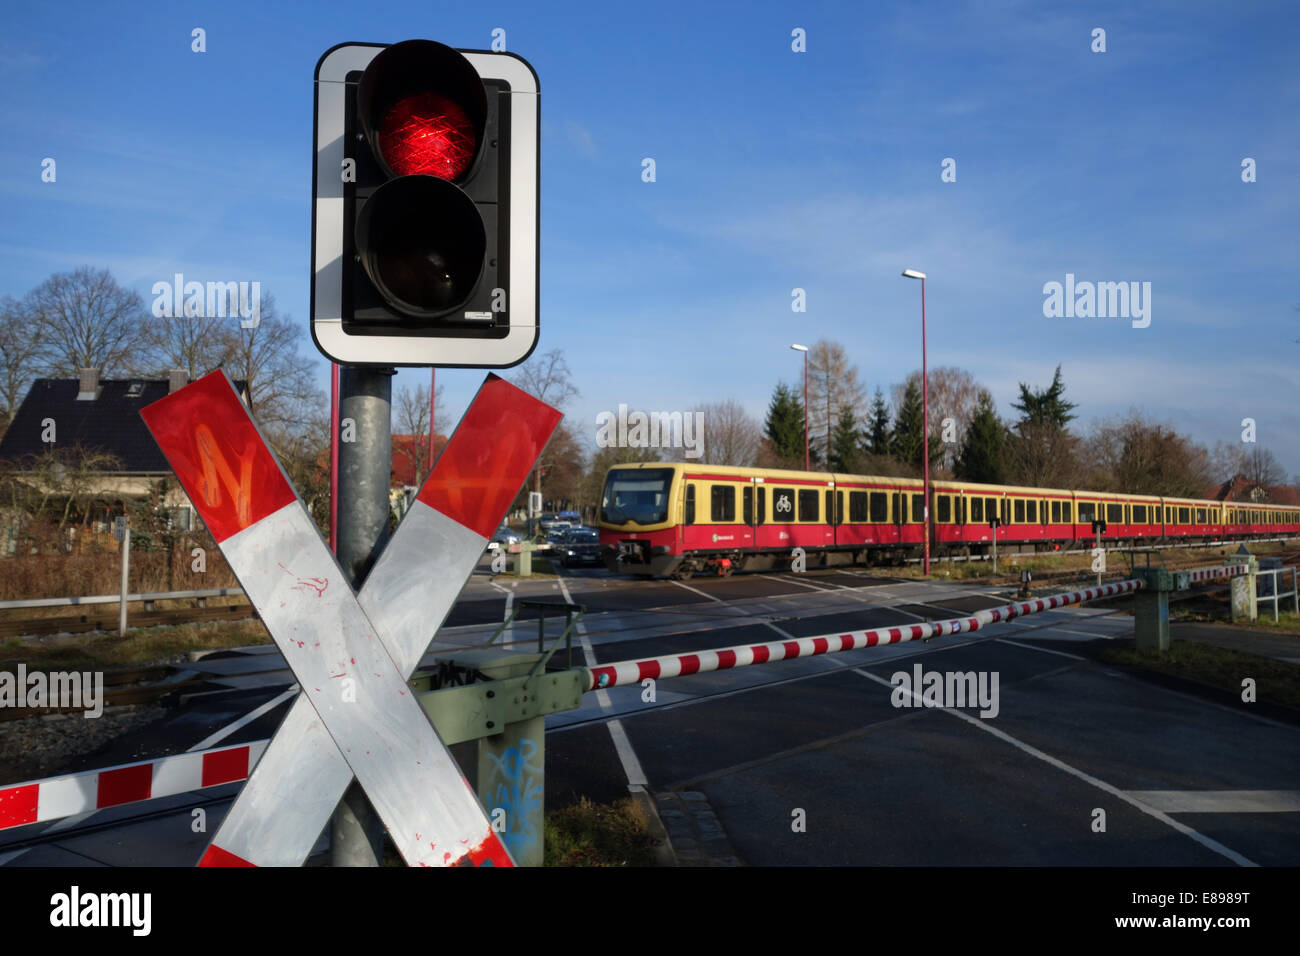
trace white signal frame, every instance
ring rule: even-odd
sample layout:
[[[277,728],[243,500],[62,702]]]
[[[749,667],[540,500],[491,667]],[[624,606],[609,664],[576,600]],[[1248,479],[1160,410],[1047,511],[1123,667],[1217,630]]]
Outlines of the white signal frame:
[[[388,44],[346,43],[328,50],[318,62],[315,81],[315,161],[313,184],[311,331],[318,349],[334,362],[349,365],[488,368],[505,368],[519,364],[531,354],[539,339],[539,82],[530,64],[514,54],[459,49],[483,80],[502,80],[510,86],[510,158],[509,287],[506,291],[510,324],[506,336],[492,339],[401,335],[351,335],[343,329],[342,310],[344,203],[342,173],[347,74],[363,70]]]

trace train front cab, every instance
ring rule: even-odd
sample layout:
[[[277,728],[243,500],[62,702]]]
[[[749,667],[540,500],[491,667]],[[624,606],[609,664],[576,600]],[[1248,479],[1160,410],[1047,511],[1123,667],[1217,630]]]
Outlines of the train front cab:
[[[680,465],[654,462],[616,466],[607,474],[597,518],[602,560],[611,571],[654,575],[672,573],[681,563],[680,533],[682,486]]]

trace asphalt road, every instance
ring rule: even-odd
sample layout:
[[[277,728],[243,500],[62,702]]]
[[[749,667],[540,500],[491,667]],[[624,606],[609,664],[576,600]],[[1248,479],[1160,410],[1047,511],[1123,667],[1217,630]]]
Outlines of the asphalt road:
[[[1095,663],[1086,652],[1096,643],[1132,634],[1132,619],[1108,610],[1075,608],[1038,614],[964,635],[690,676],[587,694],[580,709],[547,718],[546,805],[555,809],[585,796],[604,803],[637,790],[686,796],[720,825],[733,858],[750,866],[829,865],[1295,866],[1300,863],[1300,727],[1149,682]],[[588,608],[574,646],[577,662],[600,663],[949,617],[1007,602],[1007,593],[959,583],[903,581],[859,569],[692,579],[688,582],[633,580],[590,569],[528,580],[492,576],[485,563],[469,582],[433,650],[482,645],[519,600],[573,601]],[[177,798],[175,803],[116,808],[24,852],[5,851],[19,833],[0,834],[0,863],[7,865],[185,865],[203,851],[203,834],[182,837],[195,798]],[[129,759],[186,749],[284,691],[274,666],[238,660],[212,668],[241,692],[200,700],[128,741],[113,756]],[[971,706],[921,706],[891,684],[894,673],[916,674],[973,674],[991,696]],[[257,739],[271,734],[287,703],[262,714],[222,742]],[[531,649],[537,637],[530,610],[497,640]],[[232,788],[202,794],[210,833],[223,813]]]

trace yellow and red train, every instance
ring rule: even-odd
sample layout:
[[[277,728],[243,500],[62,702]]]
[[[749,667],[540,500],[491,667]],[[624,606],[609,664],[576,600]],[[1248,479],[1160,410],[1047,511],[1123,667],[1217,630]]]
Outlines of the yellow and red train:
[[[922,480],[678,463],[649,462],[614,466],[606,477],[598,519],[602,552],[607,567],[622,572],[683,577],[703,571],[720,573],[788,566],[795,546],[805,549],[808,566],[862,563],[896,564],[922,553],[924,524]],[[934,481],[931,485],[931,553],[980,555],[992,548],[994,518],[998,519],[997,544],[1052,550],[1094,541],[1093,521],[1105,521],[1104,539],[1111,544],[1194,542],[1300,535],[1300,506]]]

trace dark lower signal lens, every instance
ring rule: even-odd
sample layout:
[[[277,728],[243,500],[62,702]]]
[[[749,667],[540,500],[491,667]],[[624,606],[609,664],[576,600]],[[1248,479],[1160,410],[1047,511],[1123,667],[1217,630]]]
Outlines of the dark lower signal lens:
[[[471,297],[482,273],[486,250],[486,238],[480,213],[463,192],[442,179],[424,174],[390,181],[376,190],[363,206],[357,221],[356,239],[363,267],[376,287],[400,310],[413,318],[432,318],[447,315]]]

